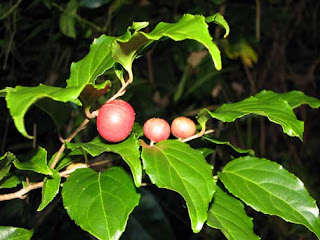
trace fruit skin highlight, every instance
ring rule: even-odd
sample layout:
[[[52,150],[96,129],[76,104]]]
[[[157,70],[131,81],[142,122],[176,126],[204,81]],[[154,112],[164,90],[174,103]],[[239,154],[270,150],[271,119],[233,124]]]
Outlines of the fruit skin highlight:
[[[188,138],[192,136],[196,133],[196,124],[189,118],[187,118],[182,116],[175,119],[174,120],[171,125],[171,132],[175,137],[179,138],[184,139]]]
[[[165,120],[160,118],[151,118],[144,123],[143,130],[145,136],[149,139],[154,142],[157,142],[165,140],[169,138],[170,134],[170,127],[169,123]]]
[[[118,142],[122,141],[128,137],[132,129],[135,119],[135,114],[134,110],[130,104],[123,100],[117,99],[106,103],[100,108],[97,118],[97,129],[101,137],[110,142]]]

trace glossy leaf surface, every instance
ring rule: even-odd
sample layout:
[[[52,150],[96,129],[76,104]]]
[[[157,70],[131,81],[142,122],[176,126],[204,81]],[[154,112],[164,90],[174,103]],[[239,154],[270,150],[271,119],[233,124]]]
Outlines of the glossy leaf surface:
[[[11,88],[6,88],[7,92],[6,97],[7,106],[14,121],[16,128],[24,137],[33,138],[29,136],[25,128],[24,121],[24,117],[27,111],[30,107],[33,104],[39,99],[47,97],[57,101],[63,102],[67,102],[69,101],[79,105],[81,105],[80,101],[77,99],[80,93],[78,88],[68,88],[68,89],[44,85],[40,85],[35,87],[30,87],[18,86],[13,89]]]
[[[105,152],[113,152],[119,154],[123,159],[129,166],[131,170],[136,186],[140,188],[142,176],[142,169],[140,159],[139,144],[137,140],[132,133],[125,141],[115,144],[106,144],[98,137],[89,142],[85,143],[67,143],[67,147],[72,150],[79,148],[81,148],[92,156],[94,157],[99,155]]]
[[[30,240],[33,234],[33,232],[34,231],[21,228],[12,227],[8,226],[0,226],[0,239],[3,240]]]
[[[114,43],[113,48],[113,58],[124,67],[131,76],[132,72],[132,64],[137,54],[137,52],[149,45],[153,42],[159,40],[164,37],[168,37],[175,41],[180,41],[190,39],[197,41],[205,46],[208,50],[217,69],[221,70],[221,58],[219,49],[213,41],[208,30],[208,26],[204,16],[198,15],[185,14],[177,23],[168,23],[162,22],[157,25],[149,34],[141,31],[136,31],[131,35],[129,30],[135,27],[130,27],[127,32]],[[221,19],[217,18],[217,22],[222,23]],[[222,24],[226,27],[226,22]]]
[[[211,202],[215,188],[212,172],[212,166],[207,163],[201,152],[191,148],[188,144],[173,140],[165,140],[167,141],[162,141],[153,146],[143,144],[142,156],[143,162],[143,166],[151,181],[160,188],[164,188],[178,192],[186,201],[191,221],[192,228],[194,232],[199,232],[207,218],[207,212],[210,201]]]
[[[244,209],[243,203],[239,200],[231,196],[224,192],[221,188],[217,186],[213,201],[209,209],[208,216],[207,225],[213,228],[220,229],[228,240],[255,240],[260,239],[253,231],[253,227],[252,218],[248,217]]]
[[[40,148],[32,150],[30,153],[24,155],[18,156],[17,155],[17,159],[13,162],[16,168],[20,170],[28,170],[43,174],[50,175],[52,174],[51,170],[47,165],[47,152],[44,148],[38,147]]]
[[[5,177],[1,180],[0,181],[0,189],[5,188],[13,188],[20,184],[21,182],[20,178],[17,176],[13,175],[9,173],[9,174],[5,175],[7,176]]]
[[[63,203],[69,215],[82,229],[87,231],[99,239],[104,240],[119,239],[126,226],[129,215],[138,204],[140,196],[137,192],[131,177],[121,167],[112,167],[106,171],[98,173],[90,169],[79,169],[72,173],[64,184],[62,192],[63,199]]]
[[[0,158],[0,181],[6,176],[10,169],[12,161],[16,159],[16,157],[11,152],[7,152],[2,156]]]
[[[91,44],[89,53],[81,60],[75,63],[72,63],[70,77],[67,81],[67,88],[74,87],[80,87],[81,91],[87,84],[94,85],[96,80],[98,76],[102,75],[105,71],[111,68],[115,63],[112,56],[111,49],[111,45],[116,38],[104,35],[102,35],[98,38],[94,39],[93,43]]]
[[[205,109],[200,112],[200,116],[204,116],[206,112],[213,118],[217,119],[224,122],[232,122],[241,117],[251,114],[266,116],[270,121],[281,125],[283,132],[293,137],[299,137],[302,141],[304,128],[304,123],[296,118],[293,108],[294,108],[303,104],[309,104],[311,107],[316,108],[320,106],[320,102],[318,99],[307,96],[300,92],[296,91],[285,94],[281,94],[270,91],[263,91],[254,96],[253,96],[236,103],[225,104],[215,110],[216,111],[211,112]]]
[[[236,159],[227,164],[219,175],[219,177],[227,189],[234,195],[239,198],[254,209],[263,213],[278,216],[289,222],[301,224],[307,227],[320,238],[319,210],[313,198],[309,194],[300,179],[299,179],[285,169],[280,165],[271,161],[248,156]]]
[[[44,178],[44,184],[42,188],[42,199],[40,205],[37,210],[38,211],[42,211],[54,198],[58,193],[59,191],[60,184],[61,178],[58,172],[54,171],[53,172],[52,176]]]

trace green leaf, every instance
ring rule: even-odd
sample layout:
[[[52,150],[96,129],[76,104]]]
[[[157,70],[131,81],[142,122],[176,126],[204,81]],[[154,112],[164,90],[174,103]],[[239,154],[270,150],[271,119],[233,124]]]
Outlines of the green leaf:
[[[219,175],[219,177],[227,189],[234,195],[239,198],[254,209],[270,215],[275,215],[280,217],[289,222],[303,225],[316,234],[319,239],[320,237],[319,210],[314,199],[310,196],[301,180],[286,170],[280,165],[271,161],[248,156],[236,159],[227,164]]]
[[[44,184],[42,188],[42,200],[39,207],[38,207],[37,211],[42,211],[54,198],[58,193],[59,191],[60,184],[61,178],[58,172],[53,170],[53,174],[49,177],[46,177],[44,180]]]
[[[251,149],[243,149],[236,147],[233,145],[228,141],[224,141],[210,137],[204,137],[206,136],[202,137],[204,139],[218,145],[225,145],[230,147],[235,151],[238,153],[244,154],[248,154],[253,155],[255,154],[253,150]]]
[[[100,240],[119,239],[126,226],[129,215],[139,203],[140,195],[138,194],[131,178],[121,167],[113,167],[104,172],[98,173],[90,169],[79,169],[72,173],[64,184],[62,189],[63,203],[69,215],[83,230],[87,231]]]
[[[299,91],[292,91],[285,93],[276,93],[272,91],[264,90],[259,93],[255,96],[264,101],[271,101],[269,102],[280,100],[286,101],[292,108],[296,108],[303,104],[308,104],[310,107],[315,108],[319,108],[320,106],[320,100],[316,98],[305,95],[303,92]]]
[[[223,42],[226,55],[230,58],[233,59],[241,58],[244,64],[248,66],[248,67],[252,67],[254,62],[255,64],[258,60],[258,58],[257,54],[253,48],[244,38],[240,39],[236,42],[230,43],[229,41],[225,41]]]
[[[101,37],[95,39],[91,45],[89,53],[81,60],[75,63],[72,63],[70,77],[67,81],[67,88],[74,87],[78,87],[81,89],[79,95],[82,90],[87,84],[94,85],[96,80],[98,76],[102,75],[105,71],[113,67],[115,63],[113,57],[112,58],[111,46],[115,39],[116,38],[104,35],[99,36]]]
[[[216,111],[211,112],[205,109],[202,110],[199,115],[202,116],[208,113],[211,117],[224,122],[232,122],[241,117],[251,114],[266,116],[270,121],[281,125],[284,132],[290,136],[298,137],[302,140],[303,139],[304,123],[296,118],[293,108],[294,108],[303,104],[308,104],[313,107],[320,107],[320,101],[314,98],[309,97],[300,92],[296,91],[283,94],[275,93],[271,91],[263,91],[254,96],[253,96],[236,103],[225,104],[215,110]]]
[[[12,227],[8,226],[0,226],[0,239],[3,240],[28,240],[32,238],[33,232],[32,230],[28,230],[21,228]]]
[[[79,7],[78,1],[76,0],[70,0],[67,5],[66,9],[63,12],[60,18],[60,28],[63,34],[67,36],[72,38],[76,38],[76,32],[75,25],[76,21],[75,16]]]
[[[94,157],[99,155],[105,152],[113,152],[119,154],[123,159],[129,166],[131,170],[134,180],[136,187],[140,187],[142,179],[142,169],[140,159],[139,144],[137,140],[133,134],[124,141],[116,144],[106,144],[98,137],[94,139],[90,142],[84,143],[67,143],[67,148],[74,150],[78,148],[81,148],[87,152]]]
[[[210,148],[197,148],[197,150],[201,152],[201,153],[205,158],[211,154],[215,152],[216,151]]]
[[[164,37],[168,37],[175,41],[180,41],[190,39],[197,41],[204,45],[208,49],[217,70],[221,70],[221,58],[219,49],[213,41],[208,30],[208,26],[205,20],[205,17],[198,15],[185,14],[177,23],[166,23],[162,22],[157,25],[154,30],[149,33],[138,31],[131,35],[128,31],[121,37],[115,41],[112,50],[114,59],[124,67],[131,77],[132,73],[132,64],[137,55],[137,53],[153,42],[159,40]],[[221,17],[217,17],[217,22],[222,23]],[[137,28],[143,27],[143,25]]]
[[[68,89],[56,87],[49,86],[40,84],[39,86],[34,87],[30,87],[18,86],[13,89],[11,88],[6,88],[7,93],[6,98],[7,106],[14,121],[16,127],[19,132],[24,136],[28,138],[32,138],[26,131],[24,124],[24,117],[29,107],[39,99],[47,97],[57,101],[63,102],[67,102],[69,101],[79,105],[82,103],[77,99],[81,91],[79,93],[79,88],[68,88]]]
[[[178,192],[186,201],[191,221],[192,228],[195,233],[200,231],[207,218],[207,211],[215,190],[215,184],[213,179],[212,170],[213,167],[207,163],[201,152],[191,148],[188,144],[174,140],[165,140],[167,141],[162,141],[153,146],[143,144],[142,157],[144,169],[150,178],[150,180],[160,188],[164,188]]]
[[[51,169],[47,166],[47,152],[44,148],[38,147],[39,148],[33,150],[29,153],[24,155],[18,156],[17,155],[17,159],[13,162],[16,168],[20,170],[28,170],[47,175],[51,175],[52,173]]]
[[[0,181],[0,189],[5,188],[13,188],[20,184],[21,182],[20,178],[17,176],[13,175],[9,173],[9,174]]]
[[[230,32],[230,28],[228,24],[224,18],[220,13],[217,13],[212,16],[206,18],[205,21],[209,23],[213,22],[219,25],[225,29],[226,31],[225,35],[224,36],[225,39],[229,34]]]
[[[213,228],[220,229],[228,240],[255,240],[260,238],[254,234],[253,230],[253,226],[252,219],[248,217],[244,209],[243,203],[237,199],[227,194],[217,186],[216,191],[214,195],[214,199],[209,209],[208,216],[207,225]]]
[[[90,106],[94,104],[97,99],[102,96],[108,92],[111,85],[111,82],[107,80],[101,84],[95,85],[96,86],[90,85],[86,85],[82,92],[81,91],[80,98],[82,102],[83,102],[85,106]]]
[[[12,161],[16,159],[15,155],[10,152],[8,152],[3,155],[3,156],[0,157],[0,180],[1,180],[6,176],[10,169]]]

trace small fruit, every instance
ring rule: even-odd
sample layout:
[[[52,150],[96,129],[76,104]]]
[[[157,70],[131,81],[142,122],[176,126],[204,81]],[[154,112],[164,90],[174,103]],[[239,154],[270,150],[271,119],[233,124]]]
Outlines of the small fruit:
[[[148,120],[147,120],[144,125],[143,128],[144,135],[149,139],[154,142],[157,142],[168,139],[170,135],[170,126],[166,120],[159,118],[152,118]]]
[[[196,132],[196,125],[190,118],[182,117],[175,118],[171,125],[171,131],[174,136],[178,138],[184,139],[193,136]]]
[[[100,135],[106,140],[112,142],[118,142],[122,141],[128,137],[132,129],[134,122],[135,118],[135,114],[134,110],[130,104],[123,100],[117,99],[104,104],[99,110],[97,118],[97,128]]]

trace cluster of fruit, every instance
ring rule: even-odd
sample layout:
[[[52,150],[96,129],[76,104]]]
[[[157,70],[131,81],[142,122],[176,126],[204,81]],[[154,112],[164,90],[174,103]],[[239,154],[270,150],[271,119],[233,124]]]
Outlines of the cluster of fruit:
[[[106,103],[99,109],[99,113],[97,117],[97,128],[100,135],[106,140],[110,142],[118,142],[122,141],[128,137],[132,129],[134,122],[135,118],[135,114],[134,110],[130,104],[123,100],[117,99]],[[165,140],[169,138],[170,133],[177,138],[181,139],[185,139],[193,136],[196,132],[196,126],[194,122],[190,119],[185,117],[178,117],[172,122],[171,127],[167,121],[163,119],[159,118],[152,118],[148,120],[144,123],[143,130],[145,136],[153,142],[157,142]]]

